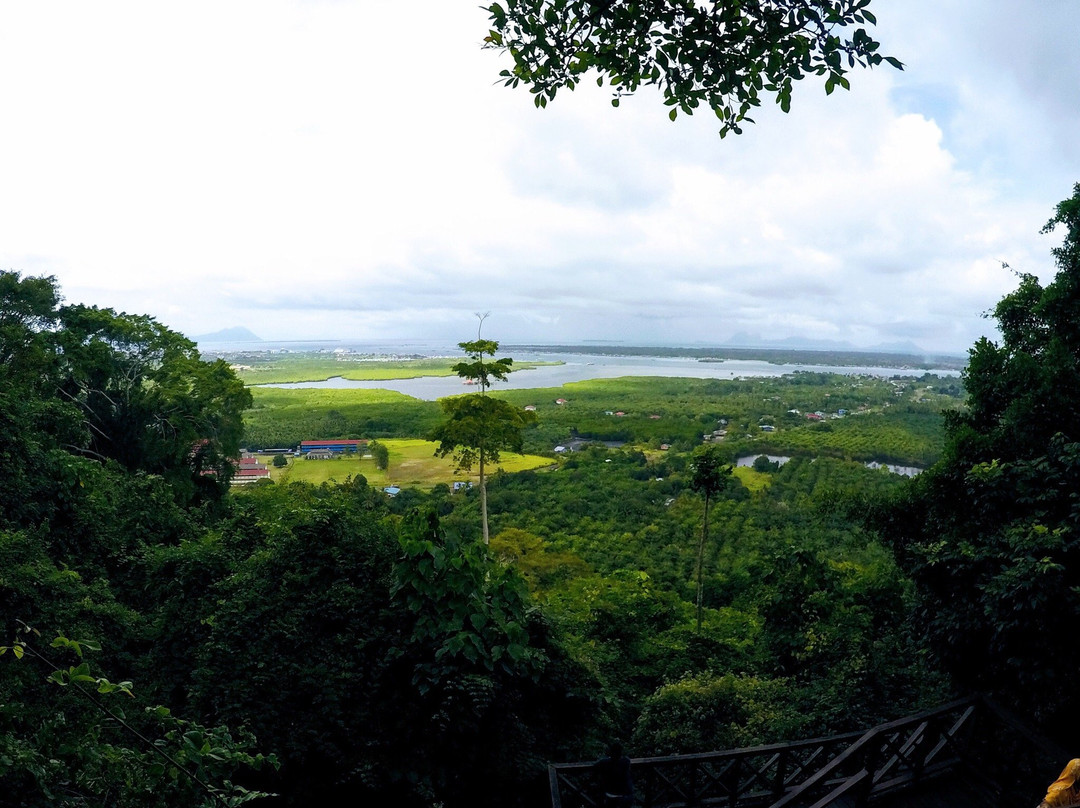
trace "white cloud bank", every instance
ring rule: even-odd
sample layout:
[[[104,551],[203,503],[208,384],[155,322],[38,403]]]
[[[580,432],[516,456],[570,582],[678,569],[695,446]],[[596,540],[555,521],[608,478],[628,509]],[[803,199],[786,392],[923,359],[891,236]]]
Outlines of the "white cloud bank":
[[[58,276],[68,298],[151,314],[190,334],[242,323],[267,338],[459,338],[472,330],[472,311],[491,310],[490,335],[506,340],[622,339],[631,342],[719,342],[742,330],[777,338],[795,335],[873,343],[911,340],[929,349],[962,351],[991,326],[979,316],[1016,282],[999,262],[1049,278],[1051,239],[1036,233],[1079,176],[1077,49],[1064,30],[1080,31],[1080,3],[1051,0],[1029,8],[1021,25],[997,2],[957,2],[944,11],[925,0],[904,0],[879,11],[879,37],[909,68],[852,75],[852,92],[827,97],[812,79],[799,87],[790,116],[766,108],[742,137],[720,141],[706,115],[671,123],[649,92],[611,109],[604,91],[585,86],[537,112],[528,94],[496,86],[499,57],[479,50],[485,15],[470,4],[350,2],[24,4],[0,1],[0,267]],[[1006,59],[995,44],[1008,32],[1013,51]]]

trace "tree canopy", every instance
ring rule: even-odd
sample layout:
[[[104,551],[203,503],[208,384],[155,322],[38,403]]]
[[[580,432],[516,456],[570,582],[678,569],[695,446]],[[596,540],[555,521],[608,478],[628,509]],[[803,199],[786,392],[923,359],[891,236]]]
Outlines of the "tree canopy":
[[[198,479],[206,472],[227,480],[231,470],[229,463],[237,455],[242,434],[241,412],[249,406],[252,397],[223,360],[203,362],[194,343],[146,316],[121,315],[109,309],[77,305],[61,307],[55,339],[60,361],[57,390],[62,400],[77,406],[90,439],[84,451],[92,456],[113,458],[128,468],[169,475],[177,473]]]
[[[533,414],[522,410],[502,399],[480,393],[448,398],[441,401],[446,418],[430,435],[430,439],[440,443],[435,455],[442,457],[452,455],[459,469],[468,470],[477,465],[479,469],[484,541],[489,542],[489,532],[487,519],[486,482],[487,466],[498,462],[502,451],[521,452],[523,444],[523,430],[533,419]]]
[[[460,349],[469,356],[469,361],[458,362],[451,368],[459,377],[479,385],[483,394],[490,387],[493,380],[504,381],[512,370],[513,359],[508,357],[494,358],[500,345],[497,341],[481,339],[478,334],[478,340],[459,343]],[[491,361],[485,361],[484,356],[492,357]]]
[[[534,95],[537,107],[544,107],[562,89],[572,90],[592,73],[601,87],[606,82],[614,89],[613,105],[645,84],[658,87],[673,121],[680,111],[689,115],[702,105],[712,110],[721,122],[720,134],[741,133],[743,122],[754,122],[748,115],[770,94],[785,112],[789,111],[793,84],[811,74],[824,77],[827,94],[838,87],[849,89],[848,70],[888,63],[902,70],[899,60],[879,54],[879,44],[863,27],[877,23],[867,0],[790,0],[700,3],[689,0],[505,0],[487,5],[491,28],[485,42],[511,55],[513,66],[499,73],[506,86],[526,85]]]
[[[964,381],[969,393],[967,410],[948,418],[945,457],[936,467],[919,478],[914,489],[891,515],[890,527],[899,558],[919,586],[921,619],[940,657],[964,686],[1009,694],[1011,701],[1050,726],[1080,705],[1072,677],[1080,663],[1080,647],[1073,640],[1080,628],[1080,518],[1076,493],[1080,488],[1080,183],[1071,198],[1061,203],[1043,232],[1064,228],[1064,243],[1053,251],[1059,273],[1045,288],[1031,274],[1020,274],[1020,286],[993,309],[1003,337],[999,343],[983,338],[972,349]]]
[[[85,475],[102,473],[100,467],[115,463],[130,471],[159,476],[168,481],[178,502],[188,503],[219,499],[227,484],[242,437],[242,412],[251,404],[250,394],[224,361],[203,362],[194,343],[150,318],[80,305],[63,305],[55,280],[0,271],[0,455],[7,481],[0,491],[0,524],[27,524],[53,515],[74,492],[64,486],[83,487]]]

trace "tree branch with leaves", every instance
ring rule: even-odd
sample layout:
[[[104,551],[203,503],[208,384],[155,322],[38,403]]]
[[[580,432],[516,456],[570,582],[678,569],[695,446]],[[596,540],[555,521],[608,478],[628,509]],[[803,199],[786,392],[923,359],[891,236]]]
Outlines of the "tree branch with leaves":
[[[85,736],[93,742],[65,740],[64,747],[79,753],[84,770],[69,773],[67,788],[82,792],[104,787],[118,789],[125,799],[147,791],[158,797],[145,805],[173,804],[180,799],[205,808],[236,808],[244,803],[271,795],[242,787],[228,779],[242,766],[258,771],[264,764],[278,768],[276,756],[253,755],[243,750],[226,728],[209,729],[174,717],[163,705],[144,709],[147,718],[165,730],[159,739],[149,738],[121,708],[108,705],[100,696],[117,693],[134,698],[131,681],[115,682],[93,674],[83,652],[100,650],[100,645],[88,639],[73,640],[58,634],[50,644],[52,648],[73,653],[77,664],[67,666],[57,663],[31,642],[41,634],[38,630],[20,621],[20,637],[7,646],[0,646],[0,657],[10,650],[15,660],[31,659],[49,670],[47,681],[72,691],[104,717],[96,722],[86,714],[82,718],[92,726]],[[102,737],[101,726],[118,727],[138,742],[138,748],[110,743]],[[73,717],[63,723],[72,732],[83,722]],[[0,777],[4,773],[9,757],[0,762]],[[46,796],[51,792],[47,783],[38,782]],[[59,749],[50,753],[60,756],[66,754]],[[243,734],[244,744],[252,739]]]
[[[527,85],[537,107],[545,107],[561,89],[573,90],[586,76],[595,75],[598,86],[608,83],[614,90],[613,104],[647,84],[659,88],[672,121],[681,113],[689,115],[702,106],[711,109],[721,122],[720,135],[738,134],[764,96],[772,95],[785,113],[790,110],[793,83],[811,75],[824,77],[827,95],[838,86],[849,90],[848,71],[857,67],[873,67],[885,62],[902,70],[901,61],[878,53],[880,45],[865,28],[877,22],[869,7],[871,0],[758,0],[702,2],[683,0],[507,0],[486,5],[491,27],[485,41],[488,47],[509,53],[514,65],[499,74],[506,86]]]

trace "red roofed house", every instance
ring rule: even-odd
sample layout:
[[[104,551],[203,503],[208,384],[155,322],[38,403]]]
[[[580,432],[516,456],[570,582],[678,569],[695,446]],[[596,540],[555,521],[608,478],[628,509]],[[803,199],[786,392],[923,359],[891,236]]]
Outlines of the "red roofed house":
[[[231,480],[231,485],[240,485],[253,483],[263,479],[268,479],[271,477],[269,468],[249,459],[245,458],[240,460],[239,467],[236,473]]]

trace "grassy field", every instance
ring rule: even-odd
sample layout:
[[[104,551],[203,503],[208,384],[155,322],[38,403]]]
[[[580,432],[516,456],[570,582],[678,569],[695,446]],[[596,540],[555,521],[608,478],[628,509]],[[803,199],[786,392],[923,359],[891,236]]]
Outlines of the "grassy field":
[[[422,401],[397,392],[380,389],[304,389],[252,388],[253,407],[245,413],[245,441],[252,445],[266,447],[293,447],[300,441],[327,438],[401,438],[427,435],[443,417],[439,406],[436,402]]]
[[[736,467],[733,471],[733,475],[740,480],[745,487],[752,492],[756,492],[765,488],[770,484],[771,480],[770,475],[755,470],[749,467]]]
[[[300,411],[329,409],[359,405],[377,405],[417,401],[411,397],[393,390],[355,388],[343,389],[276,388],[256,388],[251,391],[254,399],[253,410],[272,409],[282,416],[288,417]]]
[[[303,481],[315,484],[327,482],[344,482],[347,477],[362,474],[373,487],[394,486],[430,488],[438,483],[450,483],[456,480],[478,480],[475,468],[472,474],[456,473],[452,459],[434,457],[436,443],[417,439],[388,439],[379,441],[389,449],[389,468],[384,471],[377,469],[373,460],[354,455],[328,460],[308,460],[290,457],[288,466],[282,469],[271,468],[271,479],[283,481]],[[551,459],[537,456],[505,454],[498,467],[507,472],[534,469],[552,464]]]
[[[386,361],[382,360],[338,358],[320,355],[313,356],[274,355],[270,358],[261,360],[237,360],[237,376],[248,385],[321,381],[334,377],[364,381],[418,378],[424,376],[454,376],[452,368],[460,359],[441,358],[396,360]],[[519,362],[515,364],[515,371],[543,365],[559,363]]]

